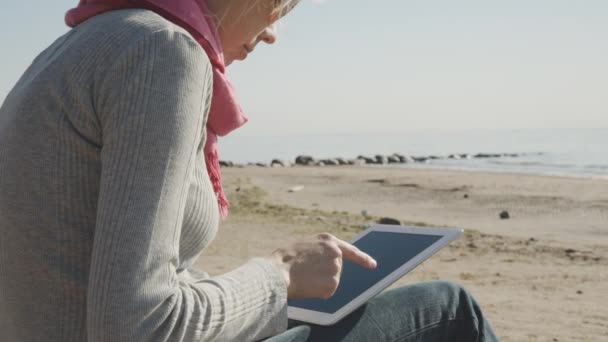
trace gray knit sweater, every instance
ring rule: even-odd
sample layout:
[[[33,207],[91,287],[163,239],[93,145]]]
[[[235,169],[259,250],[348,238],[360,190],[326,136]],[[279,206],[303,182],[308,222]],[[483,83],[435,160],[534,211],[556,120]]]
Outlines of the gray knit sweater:
[[[215,196],[206,171],[203,150],[212,86],[210,63],[203,50],[186,31],[148,10],[120,10],[106,13],[88,20],[58,39],[36,58],[6,98],[0,110],[0,342],[51,341],[246,341],[259,339],[282,332],[287,326],[286,286],[279,270],[265,259],[256,258],[237,269],[221,276],[210,278],[203,272],[192,269],[192,264],[216,234],[219,215]]]

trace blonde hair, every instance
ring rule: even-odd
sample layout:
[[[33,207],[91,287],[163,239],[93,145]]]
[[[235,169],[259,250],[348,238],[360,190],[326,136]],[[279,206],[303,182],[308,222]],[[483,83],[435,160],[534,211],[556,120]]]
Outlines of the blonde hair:
[[[300,1],[301,0],[273,0],[275,1],[276,9],[274,9],[279,11],[279,17],[281,17],[293,9]]]
[[[295,7],[301,0],[273,0],[274,6],[271,13],[279,19],[285,15]],[[239,18],[246,15],[251,11],[257,6],[262,6],[267,5],[268,0],[255,0],[250,2],[252,5],[246,7],[239,16]],[[216,16],[213,16],[220,27],[224,18]],[[204,0],[197,0],[200,1],[206,1]],[[231,1],[227,0],[225,1]]]

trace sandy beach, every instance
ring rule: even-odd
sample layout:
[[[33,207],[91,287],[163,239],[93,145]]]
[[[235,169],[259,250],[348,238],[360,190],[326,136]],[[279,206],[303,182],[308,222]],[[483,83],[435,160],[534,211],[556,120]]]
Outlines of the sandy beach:
[[[229,219],[222,224],[217,238],[199,259],[196,266],[214,275],[223,273],[241,264],[250,257],[266,255],[286,243],[311,234],[327,231],[347,240],[381,217],[396,218],[407,224],[456,227],[466,229],[464,235],[400,280],[396,285],[439,279],[457,282],[468,288],[480,303],[502,341],[608,341],[608,204],[608,180],[534,176],[511,174],[390,168],[386,167],[308,167],[274,168],[223,168],[224,184],[233,207]],[[510,218],[502,221],[498,214],[508,210]],[[287,192],[293,186],[304,186],[299,192]]]

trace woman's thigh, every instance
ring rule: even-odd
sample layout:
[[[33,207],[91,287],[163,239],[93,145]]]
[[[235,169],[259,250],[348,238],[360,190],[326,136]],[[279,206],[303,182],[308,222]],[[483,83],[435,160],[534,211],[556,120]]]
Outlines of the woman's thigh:
[[[493,341],[497,340],[474,299],[461,287],[453,283],[436,281],[437,282],[420,283],[389,290],[378,296],[333,326],[320,326],[294,321],[290,321],[290,329],[284,333],[266,341],[270,342],[337,341],[347,342],[354,341],[394,342],[417,341]]]

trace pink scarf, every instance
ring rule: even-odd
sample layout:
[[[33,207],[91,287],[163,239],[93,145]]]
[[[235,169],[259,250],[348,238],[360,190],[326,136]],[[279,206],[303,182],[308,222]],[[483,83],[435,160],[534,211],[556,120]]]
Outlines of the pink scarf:
[[[228,213],[229,203],[226,198],[222,188],[217,144],[218,136],[224,136],[245,124],[247,120],[237,102],[233,87],[225,74],[225,65],[223,52],[216,28],[216,24],[209,14],[204,0],[80,0],[79,5],[66,13],[65,21],[68,26],[73,27],[94,16],[112,10],[135,8],[141,8],[151,10],[188,31],[197,41],[208,55],[213,68],[213,95],[207,125],[207,139],[204,149],[207,170],[217,198],[221,216],[224,220]]]

